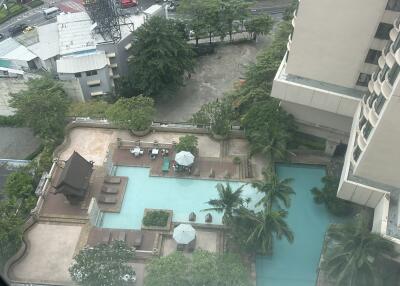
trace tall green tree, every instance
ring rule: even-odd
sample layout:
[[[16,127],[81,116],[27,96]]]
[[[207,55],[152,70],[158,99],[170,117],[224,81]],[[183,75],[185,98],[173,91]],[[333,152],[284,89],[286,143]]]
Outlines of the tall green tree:
[[[384,286],[382,283],[385,263],[388,263],[388,258],[398,256],[393,243],[377,234],[371,232],[370,225],[370,217],[364,213],[356,216],[354,220],[345,224],[332,225],[328,231],[328,237],[332,242],[326,251],[323,267],[327,272],[329,277],[338,285],[343,286]]]
[[[243,188],[246,184],[241,185],[239,188],[233,191],[230,184],[228,182],[225,187],[223,184],[219,183],[216,186],[218,192],[219,198],[217,199],[211,199],[206,203],[213,207],[202,210],[205,211],[215,211],[219,213],[223,213],[222,223],[227,224],[230,222],[233,215],[234,211],[238,209],[242,206],[244,201],[241,196]]]
[[[89,286],[125,286],[132,285],[136,279],[136,275],[134,269],[130,265],[126,264],[133,259],[135,254],[135,250],[126,245],[126,243],[122,241],[115,241],[110,244],[101,244],[94,247],[88,247],[83,249],[74,257],[74,261],[69,270],[71,276],[73,280],[80,285]]]
[[[339,178],[331,176],[326,176],[321,179],[324,184],[322,189],[315,187],[310,190],[314,197],[314,201],[318,204],[325,204],[328,211],[337,216],[343,216],[350,215],[353,211],[353,205],[351,202],[347,201],[341,199],[336,196],[339,184]]]
[[[263,171],[264,181],[257,181],[252,184],[258,191],[264,194],[263,198],[256,204],[256,206],[263,205],[267,211],[271,211],[274,206],[281,209],[285,208],[289,208],[291,203],[291,196],[295,194],[295,193],[290,184],[294,179],[287,178],[280,180],[276,173],[268,172],[265,170]]]
[[[154,105],[154,101],[151,97],[136,96],[138,97],[126,98],[121,98],[110,107],[107,109],[106,114],[107,118],[117,126],[121,128],[133,130],[138,131],[143,131],[148,129],[151,125],[153,117],[155,112]]]
[[[135,36],[131,48],[132,59],[129,63],[131,67],[131,76],[135,88],[140,91],[143,95],[154,96],[165,90],[173,90],[182,85],[184,73],[193,71],[194,61],[193,59],[194,53],[184,37],[180,28],[174,20],[170,20],[159,17],[152,17],[135,31]]]
[[[232,39],[232,35],[234,31],[234,25],[235,21],[240,23],[240,25],[244,25],[244,21],[249,15],[249,7],[251,3],[247,1],[239,0],[221,0],[220,3],[220,11],[219,15],[220,19],[220,25],[223,27],[219,29],[221,29],[224,33],[225,31],[229,34],[230,42]]]
[[[27,217],[31,211],[35,206],[37,199],[34,192],[34,181],[32,175],[24,171],[16,171],[7,176],[6,183],[4,187],[4,191],[6,195],[8,200],[12,201],[14,204],[19,206],[17,211],[21,213],[21,217]]]
[[[147,274],[144,281],[144,286],[205,286],[250,286],[251,284],[248,272],[241,262],[240,258],[232,254],[218,254],[200,250],[196,250],[191,257],[186,257],[180,252],[175,252],[167,256],[152,259],[146,267]]]
[[[294,234],[285,220],[287,216],[288,212],[284,210],[265,210],[258,212],[252,211],[242,207],[238,212],[238,215],[234,216],[234,220],[232,224],[233,228],[233,234],[239,244],[243,244],[247,249],[263,255],[272,255],[275,240],[284,238],[291,244],[294,240]]]
[[[39,79],[31,79],[27,84],[27,89],[11,95],[10,106],[16,109],[16,116],[22,120],[26,126],[31,127],[35,133],[39,135],[43,139],[47,141],[54,141],[62,138],[65,124],[65,117],[67,113],[70,101],[68,99],[66,94],[61,85],[48,76],[46,76]]]
[[[254,41],[255,40],[256,40],[258,35],[264,35],[268,34],[271,30],[273,26],[273,19],[268,15],[260,15],[251,18],[246,21],[245,22],[246,31],[250,34]]]

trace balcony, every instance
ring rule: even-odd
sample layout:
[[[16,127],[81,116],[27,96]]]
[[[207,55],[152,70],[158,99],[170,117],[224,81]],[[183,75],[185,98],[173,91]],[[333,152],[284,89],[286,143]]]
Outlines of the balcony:
[[[376,100],[373,105],[373,108],[370,109],[369,116],[369,120],[373,126],[376,126],[379,118],[379,116],[376,112],[374,107],[376,103]]]
[[[394,28],[398,30],[399,32],[400,30],[400,17],[399,17],[395,19],[394,24]]]
[[[391,40],[392,41],[394,42],[395,41],[397,37],[399,32],[398,31],[397,29],[393,28],[392,28],[389,33],[389,36]]]
[[[358,136],[357,139],[357,146],[360,148],[358,149],[362,149],[360,151],[365,149],[367,144],[367,143],[363,136]],[[357,148],[357,147],[353,150],[355,151]],[[358,157],[357,159],[355,157],[356,162],[357,161]],[[361,133],[362,135],[362,132]]]
[[[380,113],[386,101],[386,98],[382,95],[381,94],[375,102],[373,106],[375,108],[373,108],[377,115],[379,116]]]
[[[392,43],[389,47],[389,51],[386,53],[385,58],[385,62],[388,66],[390,68],[393,66],[396,61],[394,52],[393,51],[393,45]],[[384,67],[385,66],[381,67],[384,68]]]
[[[392,91],[392,87],[389,83],[388,80],[386,80],[382,83],[381,88],[382,93],[386,98],[390,98],[389,97]]]
[[[385,63],[386,63],[385,57],[382,55],[381,55],[378,60],[378,64],[379,68],[383,69],[381,68],[383,68]]]

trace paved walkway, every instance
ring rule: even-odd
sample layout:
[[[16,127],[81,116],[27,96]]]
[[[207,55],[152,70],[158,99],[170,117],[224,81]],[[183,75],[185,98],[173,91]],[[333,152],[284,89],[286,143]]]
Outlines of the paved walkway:
[[[69,282],[71,281],[68,269],[71,264],[75,249],[81,230],[81,226],[43,224],[39,223],[27,234],[27,238],[31,243],[29,251],[23,259],[13,267],[12,274],[18,281],[41,282]]]

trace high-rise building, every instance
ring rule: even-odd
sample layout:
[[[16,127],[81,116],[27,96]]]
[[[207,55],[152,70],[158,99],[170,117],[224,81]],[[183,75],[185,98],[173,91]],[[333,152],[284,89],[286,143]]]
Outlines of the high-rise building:
[[[382,64],[383,59],[381,55],[389,40],[394,38],[393,22],[400,13],[400,0],[355,0],[351,1],[341,0],[301,0],[292,20],[294,31],[289,37],[287,46],[288,50],[275,77],[271,95],[281,100],[282,107],[292,114],[298,123],[301,131],[328,139],[327,152],[332,154],[337,143],[347,143],[349,136],[353,118],[363,94],[368,90],[368,84],[372,75]]]
[[[390,32],[390,40],[382,52],[382,56],[379,59],[379,70],[373,73],[368,85],[368,90],[359,104],[354,115],[347,152],[338,192],[338,197],[354,202],[361,205],[370,207],[375,209],[373,230],[387,237],[400,244],[400,178],[398,170],[400,159],[400,125],[398,121],[400,117],[400,33],[400,17],[394,21],[394,26]]]

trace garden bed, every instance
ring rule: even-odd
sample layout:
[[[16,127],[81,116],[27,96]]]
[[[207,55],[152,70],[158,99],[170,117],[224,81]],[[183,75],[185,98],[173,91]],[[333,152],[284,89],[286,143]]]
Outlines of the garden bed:
[[[142,222],[142,226],[141,228],[145,230],[163,230],[167,231],[171,229],[173,211],[171,210],[159,209],[149,209],[145,208]]]

